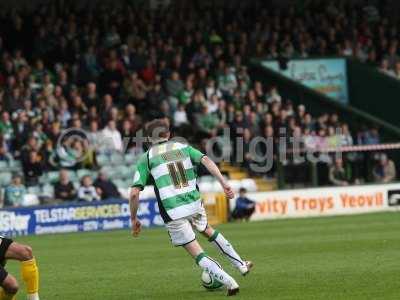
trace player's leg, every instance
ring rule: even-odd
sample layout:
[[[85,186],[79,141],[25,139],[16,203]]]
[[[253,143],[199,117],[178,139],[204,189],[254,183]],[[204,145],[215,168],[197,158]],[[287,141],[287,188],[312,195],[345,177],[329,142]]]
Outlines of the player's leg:
[[[31,247],[21,244],[12,241],[5,254],[5,259],[11,259],[16,260],[21,262],[21,272],[22,278],[25,284],[27,292],[27,300],[39,300],[39,272],[37,264],[35,259],[33,255]]]
[[[207,256],[200,245],[196,239],[188,244],[184,245],[184,247],[189,254],[193,257],[198,265],[212,276],[213,276],[227,287],[229,296],[236,294],[239,290],[239,286],[235,280],[221,268],[219,264],[213,259]]]
[[[249,271],[252,266],[253,266],[252,262],[242,260],[242,259],[233,247],[229,242],[223,235],[213,228],[208,224],[206,212],[204,207],[201,212],[192,217],[191,220],[192,225],[208,239],[217,249],[220,252],[230,261],[232,265],[240,271],[242,275],[246,275]]]
[[[175,246],[183,246],[186,250],[196,261],[199,266],[200,267],[211,275],[216,277],[227,287],[228,291],[228,295],[232,295],[237,293],[239,287],[235,280],[222,269],[219,264],[212,259],[206,255],[202,248],[197,241],[191,225],[187,219],[182,219],[178,220],[172,221],[166,224],[171,240],[172,244]]]
[[[6,262],[5,255],[7,250],[11,244],[12,240],[0,236],[0,300],[5,300],[14,299],[14,295],[18,292],[18,284],[15,278],[7,273],[4,267]]]
[[[18,290],[18,283],[17,281],[12,275],[8,274],[2,266],[0,266],[0,300],[14,300],[16,299],[15,295],[17,294]]]
[[[209,242],[211,242],[219,252],[225,256],[231,263],[235,267],[239,270],[242,275],[246,275],[250,270],[253,265],[253,262],[243,260],[231,244],[220,232],[216,230],[211,226],[207,225],[206,229],[202,232],[204,236],[208,238]]]

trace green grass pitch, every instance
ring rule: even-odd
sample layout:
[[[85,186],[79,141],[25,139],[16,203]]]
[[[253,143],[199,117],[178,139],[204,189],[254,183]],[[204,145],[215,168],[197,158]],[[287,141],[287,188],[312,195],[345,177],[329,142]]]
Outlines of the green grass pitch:
[[[240,294],[232,299],[364,299],[399,299],[400,287],[400,213],[382,213],[366,215],[228,224],[218,227],[244,257],[255,261],[255,268],[249,276],[242,278],[229,264],[203,237],[198,238],[210,256],[217,259],[231,275],[238,279],[241,289]],[[144,230],[138,239],[131,238],[129,231],[119,231],[54,235],[18,238],[17,241],[31,244],[35,250],[41,271],[41,300],[99,300],[168,299],[225,299],[225,291],[208,292],[200,284],[200,270],[182,248],[172,248],[164,228]],[[8,262],[8,270],[19,277],[18,263]],[[23,290],[16,299],[23,300],[25,296]]]

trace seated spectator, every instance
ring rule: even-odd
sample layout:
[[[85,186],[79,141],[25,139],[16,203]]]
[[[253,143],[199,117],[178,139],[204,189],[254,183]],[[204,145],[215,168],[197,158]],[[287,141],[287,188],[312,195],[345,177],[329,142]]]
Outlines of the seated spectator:
[[[188,124],[188,120],[187,113],[186,113],[184,105],[178,105],[178,107],[177,111],[175,111],[173,118],[175,128],[176,127],[177,127]]]
[[[76,199],[76,192],[74,187],[71,181],[70,182],[68,171],[64,169],[62,169],[59,174],[59,181],[55,183],[54,187],[54,191],[55,197],[57,200],[66,201],[71,201]]]
[[[25,177],[26,185],[29,186],[37,185],[39,181],[40,176],[43,174],[43,167],[41,161],[41,157],[39,156],[37,151],[34,150],[30,152],[29,153],[27,161],[23,161],[23,169]]]
[[[178,72],[172,72],[171,75],[170,79],[167,79],[166,82],[166,90],[169,96],[178,97],[180,92],[184,90],[184,84],[180,78],[180,76]]]
[[[239,190],[239,196],[236,200],[236,205],[234,210],[232,213],[232,218],[236,220],[244,220],[248,221],[255,210],[255,202],[249,199],[246,195],[247,191],[244,187]]]
[[[202,109],[202,113],[198,116],[198,127],[201,132],[213,136],[215,135],[218,123],[218,119],[216,115],[216,114],[209,113],[208,108],[205,104]]]
[[[13,158],[11,154],[7,152],[6,147],[4,145],[0,145],[0,161],[2,161],[9,162],[13,160]]]
[[[106,147],[106,150],[117,151],[122,151],[123,149],[123,144],[121,134],[117,129],[115,120],[109,120],[106,127],[102,130],[102,142],[104,142],[104,146]]]
[[[377,128],[371,128],[369,132],[367,143],[368,144],[373,144],[371,145],[380,144],[381,142],[379,132]]]
[[[350,181],[349,179],[349,175],[344,166],[343,161],[341,158],[336,158],[334,162],[335,163],[331,165],[329,169],[329,180],[332,185],[339,186],[345,186],[349,185]]]
[[[233,71],[230,67],[226,66],[223,73],[218,78],[218,84],[221,91],[223,95],[233,95],[234,90],[236,89],[238,85],[236,77]]]
[[[81,201],[86,201],[90,202],[100,200],[100,198],[98,194],[97,193],[96,189],[93,184],[91,177],[87,175],[83,177],[81,181],[81,185],[78,190],[78,199]]]
[[[388,158],[386,154],[381,154],[379,158],[379,161],[373,169],[373,177],[375,182],[382,183],[388,183],[394,181],[396,177],[396,170],[394,162]]]
[[[26,194],[26,189],[24,185],[22,183],[22,179],[21,175],[17,174],[15,174],[12,179],[12,181],[10,185],[5,188],[4,195],[4,206],[7,207],[17,207],[22,205],[23,203],[24,197]]]
[[[115,198],[121,198],[121,196],[115,184],[110,180],[109,180],[107,175],[105,171],[101,170],[99,173],[98,177],[93,184],[96,189],[98,195],[100,195],[101,199],[104,200]]]

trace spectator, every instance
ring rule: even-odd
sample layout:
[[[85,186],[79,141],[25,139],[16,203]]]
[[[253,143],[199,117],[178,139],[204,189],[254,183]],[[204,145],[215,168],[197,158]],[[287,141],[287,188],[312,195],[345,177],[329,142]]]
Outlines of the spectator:
[[[212,113],[209,113],[207,104],[206,106],[205,104],[202,109],[202,113],[199,115],[197,124],[200,131],[207,134],[211,136],[215,136],[218,123],[218,119],[216,115]]]
[[[178,109],[174,114],[174,126],[176,127],[180,127],[180,126],[188,124],[188,120],[184,105],[178,105]]]
[[[218,81],[219,87],[224,96],[228,96],[233,95],[235,89],[236,89],[238,85],[236,77],[233,71],[230,67],[226,66],[223,73],[218,77]]]
[[[394,71],[390,68],[389,63],[387,59],[383,59],[381,62],[381,67],[380,65],[379,71],[386,75],[393,77],[395,77],[395,75]]]
[[[369,129],[364,126],[363,125],[363,129],[359,132],[358,133],[357,138],[358,144],[363,145],[372,145],[379,144],[380,142],[380,138],[378,129],[376,128]]]
[[[13,159],[12,155],[8,152],[7,151],[6,147],[4,145],[0,145],[0,161],[2,161],[9,162],[13,160]]]
[[[78,200],[90,202],[100,200],[100,198],[98,194],[90,176],[84,176],[81,180],[81,185],[78,190]]]
[[[106,127],[102,130],[102,141],[103,141],[107,151],[121,151],[123,150],[123,146],[121,134],[117,129],[115,120],[109,120]]]
[[[23,170],[24,172],[26,185],[29,186],[37,185],[39,182],[39,178],[43,173],[43,166],[41,161],[41,157],[39,156],[37,151],[33,150],[31,152],[30,150],[28,157],[26,161],[23,161]]]
[[[62,169],[59,173],[59,181],[55,183],[54,188],[54,192],[56,200],[67,201],[72,201],[76,199],[76,191],[73,184],[70,180],[68,171],[66,169]]]
[[[254,212],[255,210],[255,202],[249,199],[246,194],[247,194],[247,190],[244,188],[240,188],[239,192],[239,196],[236,200],[236,205],[232,213],[232,218],[236,220],[244,220],[248,221]]]
[[[378,162],[373,169],[373,177],[375,182],[382,183],[388,183],[394,181],[396,177],[396,170],[394,162],[388,158],[386,154],[381,154]]]
[[[98,175],[98,176],[93,185],[96,189],[98,196],[99,194],[102,200],[113,199],[121,198],[121,195],[118,190],[115,184],[110,180],[109,180],[107,175],[105,171],[101,170]]]
[[[344,167],[342,158],[337,158],[334,160],[334,164],[331,165],[329,169],[329,179],[331,184],[337,186],[345,186],[349,185],[350,181],[350,177],[347,170]]]
[[[17,207],[23,205],[24,198],[26,194],[26,189],[24,185],[22,183],[22,179],[21,175],[17,174],[15,174],[12,179],[12,181],[10,185],[5,188],[4,195],[4,206],[6,207],[10,206],[13,207]]]
[[[12,145],[12,141],[14,137],[14,129],[12,123],[10,119],[10,116],[8,112],[4,111],[2,114],[0,122],[0,133],[5,141],[8,147],[11,147]]]
[[[167,80],[166,84],[166,88],[168,95],[175,97],[179,97],[179,95],[184,89],[184,85],[182,81],[178,72],[174,72],[171,74],[171,78]]]

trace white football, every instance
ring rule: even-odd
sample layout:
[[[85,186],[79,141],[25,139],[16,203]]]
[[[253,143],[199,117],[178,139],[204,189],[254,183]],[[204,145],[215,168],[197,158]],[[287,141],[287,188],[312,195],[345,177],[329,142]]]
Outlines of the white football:
[[[201,276],[202,286],[209,290],[213,290],[221,288],[224,285],[214,277],[209,274],[208,272],[204,271],[203,271]]]

